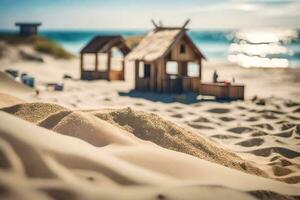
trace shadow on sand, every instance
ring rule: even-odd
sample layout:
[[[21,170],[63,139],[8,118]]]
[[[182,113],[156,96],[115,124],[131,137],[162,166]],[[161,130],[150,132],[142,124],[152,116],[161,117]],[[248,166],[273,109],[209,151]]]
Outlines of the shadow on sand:
[[[141,98],[156,102],[171,103],[177,102],[185,104],[192,104],[200,102],[217,102],[222,103],[229,102],[229,100],[221,100],[213,98],[205,97],[202,96],[196,93],[171,93],[167,94],[165,93],[145,92],[138,91],[134,90],[132,90],[128,92],[118,92],[119,96],[126,96],[136,98]]]

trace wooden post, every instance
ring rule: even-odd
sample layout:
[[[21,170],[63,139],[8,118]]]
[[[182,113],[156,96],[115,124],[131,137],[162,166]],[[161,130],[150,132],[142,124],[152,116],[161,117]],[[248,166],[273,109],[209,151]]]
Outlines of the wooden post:
[[[111,79],[110,78],[111,64],[111,50],[109,50],[107,54],[108,57],[106,58],[108,59],[107,62],[107,80],[110,81]]]
[[[177,72],[179,76],[182,75],[182,66],[180,61],[177,61],[177,67],[178,71]]]
[[[125,80],[125,62],[123,58],[122,63],[122,78],[123,76],[122,80]]]
[[[198,62],[199,68],[199,78],[201,81],[202,77],[202,61],[201,58]]]
[[[84,57],[84,56],[81,52],[80,57],[80,79],[84,78],[82,76],[83,69],[84,65],[83,67],[84,63],[84,59],[83,61]]]
[[[138,89],[138,85],[139,71],[139,61],[137,60],[135,60],[135,89],[137,90]]]
[[[188,67],[187,62],[183,61],[181,63],[180,61],[181,69],[181,75],[184,76],[188,76],[188,68],[187,70]]]
[[[154,62],[151,63],[150,76],[150,89],[151,91],[155,91],[156,89],[156,79],[157,75],[156,70],[156,63]]]
[[[95,53],[95,70],[97,73],[98,69],[98,53]]]

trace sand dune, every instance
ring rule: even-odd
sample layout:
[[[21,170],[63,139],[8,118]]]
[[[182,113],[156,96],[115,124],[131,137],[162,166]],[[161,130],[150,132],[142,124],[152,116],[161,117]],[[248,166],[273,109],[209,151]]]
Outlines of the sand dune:
[[[8,107],[19,104],[24,103],[25,103],[25,101],[16,97],[6,94],[2,93],[0,93],[0,108],[7,107]]]
[[[153,143],[143,141],[135,136],[108,123],[88,113],[76,112],[68,115],[59,121],[58,125],[62,127],[64,123],[69,127],[68,120],[64,121],[69,115],[73,115],[70,119],[81,121],[86,120],[97,128],[91,136],[84,131],[72,135],[73,129],[60,129],[68,135],[62,135],[36,126],[30,123],[1,112],[0,117],[1,151],[2,155],[1,165],[6,174],[1,173],[1,186],[5,196],[11,199],[17,199],[21,195],[26,199],[37,197],[46,199],[50,197],[71,198],[75,197],[87,199],[94,198],[117,199],[132,199],[136,198],[155,199],[179,199],[183,197],[187,199],[210,198],[209,191],[214,191],[216,197],[225,195],[233,199],[252,199],[263,192],[258,191],[270,191],[274,195],[278,194],[291,196],[300,195],[299,187],[248,174],[216,164],[185,154],[161,148]],[[100,135],[106,138],[111,136],[111,140],[100,145],[91,144],[87,136],[101,140]],[[12,185],[12,181],[17,181],[18,188]],[[14,126],[7,126],[7,124],[14,124]],[[139,190],[133,189],[139,186]],[[118,187],[118,193],[114,192]]]
[[[201,136],[181,128],[174,124],[161,118],[157,115],[125,109],[109,111],[105,110],[85,112],[71,111],[66,110],[59,106],[54,104],[40,103],[26,103],[2,109],[4,111],[41,126],[66,135],[78,137],[96,146],[102,147],[111,144],[136,144],[136,137],[146,141],[150,141],[165,148],[185,153],[232,168],[256,175],[267,177],[266,173],[254,166],[250,163],[231,152],[225,150],[219,147],[214,143]],[[123,134],[115,134],[110,125],[109,129],[100,119],[105,120],[126,130]],[[128,135],[127,131],[133,133]],[[86,133],[83,136],[82,132]]]
[[[29,94],[33,94],[34,92],[34,90],[27,86],[14,80],[14,79],[5,73],[0,71],[0,93],[3,93],[15,96],[22,97],[23,97]]]

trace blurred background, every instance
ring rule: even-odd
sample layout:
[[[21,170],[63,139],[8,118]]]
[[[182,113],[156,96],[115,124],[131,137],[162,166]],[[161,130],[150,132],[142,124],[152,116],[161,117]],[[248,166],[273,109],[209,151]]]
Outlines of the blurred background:
[[[59,43],[65,48],[75,54],[94,36],[100,34],[119,34],[125,36],[143,35],[153,28],[150,19],[161,21],[164,26],[181,26],[187,18],[191,19],[189,35],[210,60],[224,60],[236,63],[244,67],[285,67],[300,68],[300,41],[299,37],[300,19],[300,1],[296,0],[187,0],[183,1],[165,0],[141,1],[125,0],[98,1],[94,0],[46,0],[42,1],[36,0],[0,0],[0,32],[16,32],[15,21],[34,21],[43,22],[40,34]]]

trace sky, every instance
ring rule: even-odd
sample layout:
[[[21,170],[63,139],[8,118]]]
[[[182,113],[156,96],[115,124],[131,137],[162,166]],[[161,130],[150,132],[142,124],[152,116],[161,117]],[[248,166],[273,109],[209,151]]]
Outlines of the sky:
[[[161,20],[164,25],[176,26],[180,26],[188,19],[192,19],[189,28],[220,29],[230,29],[253,28],[269,27],[300,28],[300,0],[0,0],[0,29],[15,29],[14,22],[27,22],[31,21],[43,23],[42,29],[145,29],[152,28],[151,19],[157,21]]]

